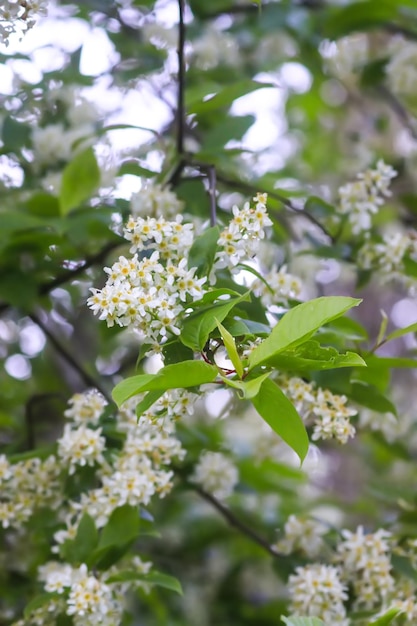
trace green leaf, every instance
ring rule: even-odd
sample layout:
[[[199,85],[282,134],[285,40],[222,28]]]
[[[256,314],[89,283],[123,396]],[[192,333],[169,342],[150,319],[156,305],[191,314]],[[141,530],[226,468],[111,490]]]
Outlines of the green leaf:
[[[325,626],[325,623],[320,619],[316,617],[287,617],[281,616],[282,621],[284,622],[286,626]]]
[[[25,606],[24,613],[24,618],[29,619],[32,613],[38,609],[42,608],[46,608],[46,607],[51,601],[55,601],[59,598],[63,597],[59,594],[55,592],[53,593],[43,593],[36,596]]]
[[[222,322],[235,306],[241,302],[246,301],[250,301],[250,292],[246,292],[241,296],[218,302],[209,307],[195,311],[184,321],[180,339],[184,344],[197,352],[201,351],[204,347],[208,339],[210,334],[216,327],[216,319]]]
[[[138,508],[127,504],[115,509],[112,513],[106,525],[102,530],[97,549],[101,550],[116,546],[122,546],[134,540],[139,534],[140,521]]]
[[[93,519],[89,514],[84,513],[80,521],[74,540],[65,542],[61,549],[62,556],[71,563],[89,563],[89,558],[97,546],[98,538],[98,533]]]
[[[36,283],[33,276],[26,272],[15,270],[3,271],[0,277],[0,300],[27,311],[31,309],[38,294]]]
[[[103,528],[97,548],[91,556],[91,562],[101,569],[107,569],[117,562],[124,556],[131,545],[140,534],[140,520],[138,507],[128,505],[124,505],[115,509],[112,513],[105,527]]]
[[[268,359],[265,364],[281,370],[304,371],[317,371],[347,367],[367,366],[365,362],[357,353],[347,352],[341,355],[334,347],[324,347],[314,340],[310,340],[293,350],[286,350]]]
[[[158,390],[154,391],[149,391],[146,395],[139,403],[136,407],[135,411],[138,418],[152,406],[165,392],[165,390]]]
[[[237,380],[229,379],[225,377],[221,376],[221,378],[225,383],[227,385],[240,391],[242,399],[251,399],[258,394],[261,386],[264,380],[265,380],[270,376],[272,372],[267,372],[257,377],[250,380]]]
[[[389,609],[381,616],[374,620],[369,623],[369,626],[387,626],[392,623],[392,622],[396,617],[404,612],[401,608],[394,607]]]
[[[136,395],[145,391],[165,391],[169,389],[193,387],[206,383],[213,382],[218,374],[218,369],[214,366],[202,361],[184,361],[167,366],[161,369],[157,374],[153,375],[144,374],[128,378],[116,385],[112,393],[113,399],[119,407],[128,399]]]
[[[75,156],[71,162],[64,168],[59,197],[61,213],[64,214],[77,207],[83,202],[91,197],[98,187],[100,183],[100,172],[93,149],[90,147]]]
[[[397,330],[390,333],[386,336],[384,343],[403,336],[409,333],[416,333],[417,331],[417,323],[413,323],[405,327],[397,329]]]
[[[262,83],[250,80],[242,80],[226,87],[211,97],[190,104],[188,108],[188,113],[203,114],[217,110],[218,108],[230,106],[234,101],[240,97],[259,89],[271,87],[275,87],[277,86],[267,83]]]
[[[417,359],[406,358],[400,357],[380,357],[372,354],[370,355],[364,355],[364,359],[368,367],[368,368],[383,369],[389,369],[396,368],[400,369],[417,368]]]
[[[352,382],[351,390],[349,394],[350,399],[365,407],[381,413],[391,413],[397,416],[397,411],[395,405],[387,398],[374,386],[361,382]]]
[[[381,311],[381,322],[376,341],[376,345],[378,346],[383,342],[388,324],[388,318],[386,314],[382,309]]]
[[[125,570],[113,575],[106,579],[106,583],[137,581],[142,581],[148,584],[165,588],[175,592],[181,595],[183,594],[180,582],[174,577],[155,571],[153,571],[147,574],[140,573],[133,570]]]
[[[258,394],[252,398],[253,405],[257,411],[261,416],[269,425],[294,451],[299,457],[302,463],[308,451],[309,442],[306,430],[303,421],[292,404],[275,382],[267,378],[262,384]]]
[[[249,369],[259,366],[275,355],[289,348],[293,348],[309,339],[321,326],[342,315],[351,308],[358,305],[362,300],[339,296],[322,297],[300,304],[287,312],[273,329],[270,335],[256,348],[251,353],[249,359]]]
[[[224,343],[227,353],[232,363],[239,378],[242,378],[244,372],[242,363],[236,348],[235,340],[228,330],[216,319],[217,325]]]
[[[244,116],[228,116],[222,121],[215,125],[211,132],[207,134],[201,148],[201,152],[212,152],[217,154],[228,141],[233,140],[240,140],[253,124],[256,118],[252,115],[248,115]]]
[[[204,231],[204,233],[195,239],[191,247],[188,257],[188,268],[190,269],[196,266],[197,269],[196,273],[198,277],[207,276],[209,275],[213,264],[217,249],[217,242],[220,234],[220,230],[218,226],[214,226]]]
[[[12,151],[16,151],[23,147],[28,145],[31,133],[31,128],[26,124],[19,122],[12,117],[8,115],[4,119],[1,133],[1,137],[6,149]]]

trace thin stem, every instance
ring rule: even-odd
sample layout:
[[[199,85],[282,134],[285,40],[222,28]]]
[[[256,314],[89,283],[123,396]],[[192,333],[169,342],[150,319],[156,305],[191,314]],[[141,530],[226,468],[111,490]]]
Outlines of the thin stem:
[[[203,489],[195,485],[190,485],[195,492],[202,498],[210,504],[222,515],[229,525],[237,529],[251,540],[262,548],[269,554],[275,558],[279,556],[268,542],[267,540],[262,537],[238,518],[230,509],[226,507],[218,500],[214,496]]]
[[[329,238],[332,243],[335,243],[335,239],[319,221],[312,215],[303,209],[296,207],[290,199],[274,191],[268,191],[268,196],[275,199],[284,205],[289,210],[302,216],[303,216],[316,226]],[[255,193],[259,191],[252,183],[247,183],[243,181],[232,179],[218,172],[217,175],[217,180],[223,184],[233,186],[237,189],[240,189],[246,192]]]
[[[381,84],[377,89],[378,93],[383,96],[388,106],[389,106],[400,122],[410,133],[413,138],[417,140],[417,128],[413,125],[412,120],[406,109],[402,104],[396,97],[388,88]]]
[[[177,56],[178,54],[178,82],[177,105],[177,151],[180,158],[183,154],[184,150],[185,107],[185,100],[184,96],[185,88],[185,56],[184,52],[186,31],[184,18],[185,8],[185,0],[178,0],[179,16],[178,45]]]
[[[210,225],[215,226],[217,221],[216,198],[216,189],[217,179],[215,165],[210,165],[212,166],[208,166],[208,171],[207,175],[209,184],[210,212]]]
[[[83,382],[89,387],[97,389],[111,405],[112,400],[105,390],[84,368],[71,353],[55,336],[48,327],[37,314],[31,313],[29,316],[36,325],[41,329],[48,339],[51,344],[59,355],[75,370]]]

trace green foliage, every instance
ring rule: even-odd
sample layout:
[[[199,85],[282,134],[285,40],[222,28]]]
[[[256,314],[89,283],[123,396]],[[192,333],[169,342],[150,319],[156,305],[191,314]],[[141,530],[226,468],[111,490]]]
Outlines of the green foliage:
[[[281,390],[273,381],[266,379],[262,383],[258,394],[251,399],[257,411],[267,423],[297,454],[302,462],[307,454],[309,444],[307,434],[303,422],[292,404]]]
[[[330,297],[328,298],[319,298],[299,305],[286,313],[272,331],[269,337],[262,342],[250,355],[249,368],[252,369],[266,362],[284,350],[290,348],[294,348],[306,341],[323,325],[342,315],[351,308],[360,304],[361,300],[343,297]]]
[[[65,215],[69,211],[77,207],[84,201],[90,198],[99,186],[100,180],[100,172],[92,147],[87,149],[77,154],[64,170],[59,197],[61,212]]]

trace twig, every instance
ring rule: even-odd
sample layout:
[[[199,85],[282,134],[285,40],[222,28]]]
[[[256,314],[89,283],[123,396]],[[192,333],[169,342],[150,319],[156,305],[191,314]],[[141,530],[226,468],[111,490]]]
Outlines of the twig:
[[[51,280],[40,285],[38,289],[38,296],[44,296],[51,292],[54,289],[72,280],[94,265],[104,260],[108,253],[113,250],[122,243],[118,241],[109,243],[105,246],[97,253],[85,259],[77,268],[63,272]],[[0,306],[0,315],[13,306],[8,303],[2,303]]]
[[[313,215],[301,208],[296,207],[291,200],[280,194],[274,191],[268,191],[268,196],[275,199],[284,205],[289,210],[299,215],[303,216],[316,226],[329,238],[332,243],[335,243],[335,238],[328,231]],[[217,173],[217,180],[223,184],[233,186],[246,192],[255,193],[262,190],[257,189],[252,183],[249,183],[239,180],[232,179],[218,172]]]
[[[207,167],[208,171],[207,175],[209,184],[209,189],[208,189],[210,201],[210,225],[215,226],[217,221],[216,200],[216,170],[214,165],[211,165]]]
[[[31,450],[36,447],[35,432],[35,427],[36,420],[35,411],[35,407],[48,401],[48,400],[56,398],[64,400],[62,394],[58,392],[51,392],[49,393],[45,393],[32,395],[28,400],[25,407],[25,418],[27,438],[26,439],[26,444],[27,450]]]
[[[267,541],[239,519],[232,511],[225,506],[211,494],[207,492],[202,488],[195,485],[189,485],[198,495],[214,507],[224,518],[229,524],[231,526],[237,529],[275,558],[279,556]]]
[[[75,358],[71,353],[55,336],[37,314],[31,313],[29,316],[36,325],[41,329],[48,339],[51,344],[59,355],[76,371],[79,376],[88,387],[95,388],[105,397],[107,401],[111,404],[112,400],[105,390],[84,368]]]
[[[404,127],[404,128],[408,130],[413,138],[417,140],[417,128],[413,124],[411,119],[406,109],[402,104],[390,90],[384,85],[380,85],[377,89],[378,93],[383,96],[384,99],[393,112],[394,112],[398,119]]]
[[[177,151],[179,156],[182,157],[184,150],[184,138],[185,116],[184,94],[185,90],[185,56],[184,52],[186,31],[184,18],[185,8],[185,0],[178,0],[179,15],[178,46],[177,54],[178,56],[178,82],[177,105]]]

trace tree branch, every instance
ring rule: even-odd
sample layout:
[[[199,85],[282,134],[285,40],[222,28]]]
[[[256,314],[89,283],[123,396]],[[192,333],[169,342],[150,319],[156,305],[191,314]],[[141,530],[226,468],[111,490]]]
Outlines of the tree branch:
[[[109,252],[113,250],[122,243],[118,241],[109,243],[105,246],[97,253],[86,258],[78,267],[73,270],[66,270],[51,280],[40,285],[38,289],[38,296],[44,296],[51,292],[54,289],[72,280],[94,265],[103,261]],[[8,303],[0,303],[0,314],[3,313],[12,307],[12,305]]]
[[[108,395],[106,391],[84,368],[71,353],[55,336],[48,327],[37,314],[31,313],[29,316],[32,321],[40,328],[48,339],[50,343],[56,351],[77,373],[82,381],[89,387],[97,389],[106,399],[112,405],[112,398]]]
[[[336,240],[319,221],[312,215],[306,211],[295,206],[290,199],[274,191],[268,191],[268,196],[277,200],[286,208],[292,212],[304,217],[313,224],[320,229],[322,233],[326,235],[333,244]],[[233,186],[237,189],[239,189],[247,193],[256,193],[259,191],[263,191],[257,188],[251,183],[243,182],[245,181],[231,179],[218,172],[217,175],[217,180],[228,186]]]
[[[259,535],[251,528],[244,523],[228,508],[223,505],[219,500],[199,486],[188,484],[199,496],[214,507],[230,525],[238,530],[252,541],[258,545],[269,554],[275,558],[279,557],[278,553],[273,548],[264,538]]]
[[[184,52],[186,31],[184,19],[185,7],[185,0],[178,0],[179,17],[178,36],[178,48],[177,52],[178,60],[178,81],[177,104],[177,152],[181,159],[184,149],[185,108],[184,99],[185,85],[185,56]]]
[[[409,131],[410,135],[417,141],[417,127],[413,125],[412,120],[406,109],[393,93],[384,85],[379,85],[377,88],[377,92],[382,96],[389,107],[393,112],[396,116],[405,129]]]

